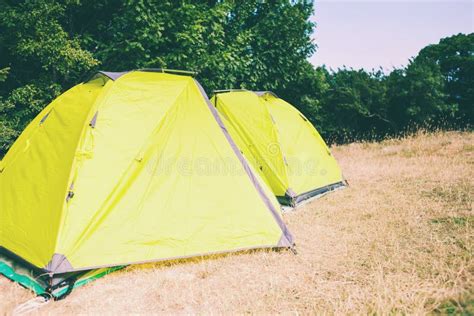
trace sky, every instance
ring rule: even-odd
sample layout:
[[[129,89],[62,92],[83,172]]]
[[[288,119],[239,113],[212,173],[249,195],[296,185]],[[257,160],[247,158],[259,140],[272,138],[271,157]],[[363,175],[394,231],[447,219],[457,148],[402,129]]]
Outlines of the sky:
[[[345,65],[356,69],[363,68],[367,70],[377,69],[381,67],[386,71],[406,65],[411,57],[416,56],[420,49],[429,44],[438,43],[441,38],[460,33],[474,33],[474,0],[361,0],[315,0],[315,13],[311,20],[318,24],[312,38],[318,46],[317,52],[310,58],[311,63],[317,66],[325,64],[329,68],[336,69]]]

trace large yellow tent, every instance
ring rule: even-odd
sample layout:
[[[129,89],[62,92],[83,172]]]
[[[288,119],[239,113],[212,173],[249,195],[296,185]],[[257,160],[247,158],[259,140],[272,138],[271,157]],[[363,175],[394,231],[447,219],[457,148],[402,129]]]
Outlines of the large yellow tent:
[[[294,206],[303,201],[341,187],[345,186],[346,182],[334,157],[318,132],[305,116],[294,107],[270,92],[256,92],[244,90],[223,90],[216,92],[211,101],[218,110],[230,134],[246,157],[267,182],[281,203]]]
[[[0,272],[39,292],[50,291],[45,285],[65,284],[69,276],[74,276],[74,280],[100,276],[110,270],[96,269],[129,264],[264,247],[293,247],[292,238],[280,216],[279,204],[266,184],[242,156],[198,82],[189,76],[143,70],[123,73],[100,73],[87,82],[77,85],[60,96],[50,104],[31,122],[6,155],[0,166],[0,246],[5,259],[0,261]],[[29,274],[14,267],[20,262],[35,273]],[[47,278],[38,284],[31,275]],[[77,274],[92,269],[92,274]]]

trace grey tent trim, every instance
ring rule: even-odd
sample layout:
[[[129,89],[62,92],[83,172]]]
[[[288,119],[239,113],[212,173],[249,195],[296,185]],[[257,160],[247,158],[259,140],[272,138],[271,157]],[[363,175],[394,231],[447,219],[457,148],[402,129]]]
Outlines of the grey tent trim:
[[[222,89],[220,90],[213,90],[213,93],[216,94],[222,93],[235,92],[251,92],[251,91],[244,89]]]
[[[302,193],[297,195],[296,193],[291,194],[287,191],[284,196],[277,196],[278,201],[283,205],[294,207],[298,206],[298,205],[313,199],[313,198],[317,198],[322,196],[330,192],[347,187],[348,185],[346,180],[342,181],[331,184]]]
[[[202,253],[198,253],[180,256],[162,258],[145,260],[129,262],[119,263],[115,263],[92,266],[85,267],[79,268],[74,268],[69,271],[63,272],[77,272],[86,271],[104,268],[123,267],[129,265],[133,265],[151,263],[194,258],[198,256],[201,257],[205,256],[230,254],[245,251],[264,249],[287,248],[294,247],[294,244],[289,245],[286,237],[283,232],[282,235],[277,245],[261,245],[246,247],[239,248],[228,250],[206,252]]]
[[[260,97],[267,95],[267,94],[270,95],[274,96],[275,98],[279,98],[274,92],[268,91],[254,91],[254,93],[258,95]]]
[[[19,256],[13,252],[6,248],[0,245],[0,254],[4,254],[10,258],[14,260],[27,267],[31,270],[35,270],[54,274],[67,272],[74,271],[74,269],[68,260],[64,255],[56,253],[54,254],[48,264],[43,268],[34,265],[27,260]]]
[[[146,72],[157,72],[174,74],[189,75],[193,76],[197,74],[197,72],[191,71],[173,69],[159,68],[144,68],[142,69],[132,70],[130,71],[118,72],[100,71],[96,74],[101,74],[105,76],[114,81],[118,79],[122,76],[128,73],[137,71]],[[85,80],[87,81],[91,80],[89,79],[90,80]]]
[[[52,110],[51,110],[47,112],[41,119],[39,123],[40,125],[44,123],[51,113]]]
[[[129,73],[129,71],[121,72],[113,72],[99,71],[100,74],[102,74],[107,77],[114,81],[121,77],[122,76],[128,73]]]
[[[267,95],[271,95],[277,98],[279,97],[273,92],[269,91],[255,91],[244,89],[223,89],[221,90],[214,90],[213,92],[215,95],[220,93],[239,92],[252,92],[256,94],[257,96],[261,97]]]
[[[97,120],[98,115],[98,111],[96,111],[94,115],[89,124],[90,127],[95,128]]]
[[[333,191],[337,189],[346,187],[347,186],[347,182],[345,181],[341,181],[319,188],[306,192],[305,192],[294,197],[294,201],[297,205],[306,200],[323,195],[329,192]]]
[[[197,80],[194,80],[204,98],[210,110],[236,155],[239,159],[247,174],[257,190],[260,196],[264,202],[271,212],[274,218],[277,222],[280,227],[287,242],[285,243],[287,247],[293,247],[294,245],[293,238],[291,234],[275,208],[268,197],[265,193],[262,187],[249,165],[247,161],[242,154],[228,132],[222,120],[219,116],[215,108],[210,101],[206,93],[203,88]]]
[[[50,272],[57,273],[62,273],[70,271],[73,271],[74,269],[68,260],[65,256],[61,254],[55,253],[50,261],[45,267],[44,269]]]
[[[142,68],[144,69],[139,69],[136,71],[151,72],[157,72],[175,74],[189,75],[193,76],[197,75],[197,72],[193,71],[181,70],[175,69],[157,68]]]

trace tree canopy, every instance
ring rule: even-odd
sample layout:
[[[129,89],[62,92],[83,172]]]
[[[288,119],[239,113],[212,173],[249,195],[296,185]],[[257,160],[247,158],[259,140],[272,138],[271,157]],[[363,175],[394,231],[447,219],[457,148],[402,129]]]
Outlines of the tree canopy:
[[[312,1],[256,0],[242,1],[202,0],[184,1],[106,0],[98,1],[84,0],[28,1],[0,0],[0,158],[34,116],[53,99],[65,90],[82,81],[97,70],[119,71],[143,68],[170,68],[196,71],[208,93],[215,89],[236,88],[271,90],[294,104],[321,130],[324,136],[334,141],[344,141],[402,131],[412,125],[449,123],[461,128],[472,124],[474,95],[474,35],[457,35],[425,48],[404,69],[396,69],[387,75],[380,71],[369,72],[344,68],[331,72],[324,67],[314,68],[306,59],[316,51],[316,44],[310,39],[316,25],[308,19],[313,11]]]

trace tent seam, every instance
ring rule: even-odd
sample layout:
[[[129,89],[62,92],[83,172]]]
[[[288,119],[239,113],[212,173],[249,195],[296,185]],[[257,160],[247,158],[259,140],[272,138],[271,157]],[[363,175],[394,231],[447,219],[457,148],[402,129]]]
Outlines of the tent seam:
[[[168,261],[186,259],[193,258],[199,256],[203,256],[220,255],[236,253],[243,251],[262,249],[287,248],[289,247],[280,243],[281,237],[276,244],[268,245],[259,245],[239,248],[228,250],[210,251],[212,252],[197,253],[181,256],[170,257],[137,261],[131,261],[123,263],[116,263],[106,264],[94,266],[90,266],[78,268],[74,268],[70,270],[66,270],[60,273],[63,273],[77,272],[81,271],[98,269],[107,268],[111,268],[121,266],[133,265],[151,263]],[[284,234],[281,236],[288,240]]]
[[[249,135],[244,131],[245,129],[238,124],[233,124],[233,120],[228,119],[228,123],[232,125],[232,126],[249,148],[249,154],[256,158],[257,162],[260,164],[265,164],[266,168],[270,169],[274,176],[285,190],[289,188],[285,184],[285,179],[281,179],[281,178],[278,172],[274,170],[278,170],[278,166],[273,165],[268,163],[265,158],[257,149],[258,147]],[[286,159],[283,154],[281,146],[280,151],[282,157],[286,182],[289,184],[289,179],[287,171]],[[279,133],[274,123],[273,126],[277,136],[277,140],[279,143]],[[270,117],[273,121],[273,118],[267,108],[265,107],[266,112]],[[239,92],[248,92],[253,94],[256,92],[250,91],[236,91]],[[223,112],[228,118],[232,116],[227,113]],[[217,107],[217,94],[215,97],[216,102],[215,107]],[[261,101],[257,98],[258,102]],[[231,93],[234,91],[230,91]]]
[[[168,112],[172,109],[176,102],[182,95],[186,90],[189,85],[189,82],[188,85],[184,86],[183,89],[178,96],[174,99],[172,104],[167,110],[160,121],[155,126],[152,132],[148,135],[146,139],[141,145],[138,151],[134,156],[134,158],[131,162],[121,174],[119,179],[117,183],[107,195],[107,197],[103,200],[101,206],[97,209],[100,210],[105,206],[108,201],[113,199],[114,192],[118,190],[122,190],[121,186],[124,181],[128,171],[129,171],[137,160],[137,155],[143,152],[146,152],[149,147],[150,143],[150,139],[154,134],[157,128],[161,126],[164,121]],[[83,232],[75,242],[76,246],[71,249],[73,253],[79,245],[81,240],[83,240],[92,228],[88,228],[87,231]],[[104,216],[106,214],[100,214],[100,216]],[[97,213],[92,217],[95,218],[97,214]]]
[[[78,151],[80,145],[85,135],[85,131],[89,128],[89,123],[91,114],[97,112],[98,107],[104,103],[109,96],[109,94],[113,87],[115,82],[114,80],[110,80],[109,88],[104,85],[104,88],[107,90],[101,92],[96,98],[87,115],[84,121],[80,136],[78,139],[74,153],[74,157],[71,164],[70,168],[70,172],[68,180],[66,184],[66,192],[68,192],[71,181],[74,177],[75,169],[74,167],[77,160],[76,155]],[[62,229],[64,222],[68,202],[67,204],[66,198],[63,202],[61,216],[59,222],[57,235],[55,241],[53,255],[57,253],[57,247],[60,235],[61,235]],[[65,254],[62,255],[67,259]],[[97,104],[99,100],[101,104]],[[103,97],[100,101],[100,96]]]
[[[208,107],[229,144],[238,158],[251,181],[254,185],[257,191],[262,199],[264,203],[270,211],[274,218],[277,223],[282,231],[288,242],[290,247],[294,247],[293,238],[287,227],[267,196],[264,191],[256,176],[253,172],[248,163],[241,153],[225,127],[215,108],[214,108],[209,100],[205,91],[198,81],[194,79],[197,86],[202,95],[205,100]]]

